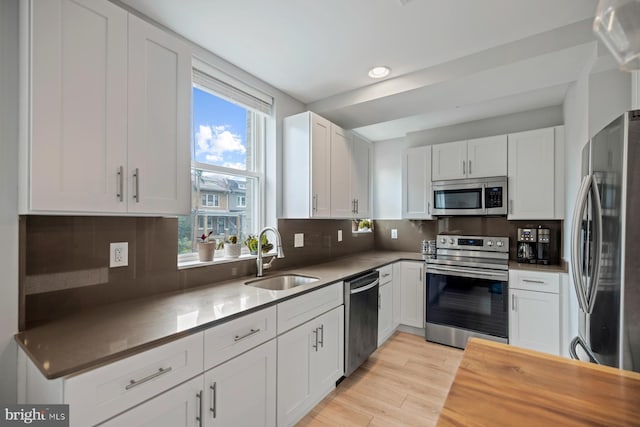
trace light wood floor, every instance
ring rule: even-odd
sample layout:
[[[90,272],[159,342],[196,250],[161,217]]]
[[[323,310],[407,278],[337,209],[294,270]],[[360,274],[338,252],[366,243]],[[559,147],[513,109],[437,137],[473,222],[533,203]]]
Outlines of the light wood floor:
[[[365,363],[313,409],[297,426],[434,426],[443,405],[462,356],[463,351],[427,342],[421,337],[397,331],[390,339],[373,354],[369,358]]]

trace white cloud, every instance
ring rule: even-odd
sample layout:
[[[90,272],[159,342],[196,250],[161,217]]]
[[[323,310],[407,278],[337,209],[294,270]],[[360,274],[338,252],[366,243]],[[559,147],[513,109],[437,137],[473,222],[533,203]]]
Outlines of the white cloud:
[[[241,170],[245,170],[246,168],[246,164],[241,162],[226,162],[222,165],[229,168],[231,168]]]
[[[212,126],[199,125],[199,130],[196,134],[196,155],[205,154],[208,161],[221,161],[224,153],[233,152],[245,153],[246,149],[243,144],[240,136],[229,131],[226,125],[212,127]]]

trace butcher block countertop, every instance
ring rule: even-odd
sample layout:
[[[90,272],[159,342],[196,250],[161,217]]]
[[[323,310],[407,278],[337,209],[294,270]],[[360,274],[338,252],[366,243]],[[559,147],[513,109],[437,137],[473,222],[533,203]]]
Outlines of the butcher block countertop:
[[[438,426],[586,426],[640,426],[640,374],[563,358],[507,345],[473,338],[469,341],[438,421]]]

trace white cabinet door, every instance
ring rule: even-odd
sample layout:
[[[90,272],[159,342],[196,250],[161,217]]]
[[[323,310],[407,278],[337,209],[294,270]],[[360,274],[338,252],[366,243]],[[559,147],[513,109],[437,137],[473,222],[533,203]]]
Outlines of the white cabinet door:
[[[403,164],[404,168],[403,175],[403,218],[412,219],[431,219],[431,170],[432,162],[431,158],[432,150],[432,146],[424,146],[422,147],[410,148],[405,151]]]
[[[353,137],[351,155],[352,161],[351,190],[352,196],[355,200],[355,216],[358,218],[367,218],[371,216],[371,211],[370,207],[371,203],[370,197],[371,185],[371,163],[372,151],[371,144],[354,133]]]
[[[509,319],[509,344],[558,355],[560,354],[560,316],[559,295],[557,294],[516,289],[509,289],[511,309]]]
[[[401,324],[412,326],[419,328],[424,328],[424,287],[423,266],[422,262],[403,261],[401,264],[401,271],[400,275],[401,283]]]
[[[331,181],[330,194],[330,205],[331,217],[338,218],[349,218],[353,216],[354,210],[353,198],[351,195],[350,183],[352,172],[351,149],[351,136],[341,128],[332,124],[331,127],[331,160],[329,169],[324,171],[329,176]]]
[[[507,135],[499,135],[488,137],[475,139],[467,141],[467,178],[473,178],[503,176],[507,175]]]
[[[554,128],[546,128],[508,135],[508,180],[509,210],[508,219],[553,219],[555,212],[555,192],[556,180]]]
[[[390,336],[394,330],[393,325],[393,284],[389,282],[379,288],[378,324],[378,346],[382,345]]]
[[[311,113],[311,163],[312,217],[317,217],[328,218],[331,214],[331,177],[330,173],[331,159],[331,123],[327,120],[315,114]],[[292,177],[291,179],[296,179],[296,177]]]
[[[209,371],[204,374],[204,388],[203,410],[204,426],[275,427],[276,423],[276,400],[274,392],[276,388],[276,340],[271,340]]]
[[[344,306],[340,306],[278,337],[277,376],[277,418],[279,426],[292,426],[299,420],[335,386],[335,382],[344,372]]]
[[[436,181],[448,179],[458,179],[466,177],[467,170],[466,166],[467,156],[467,141],[460,141],[433,145],[432,160],[432,180]]]
[[[191,101],[191,53],[189,47],[180,40],[132,15],[129,15],[128,94],[129,121],[128,126],[128,187],[129,193],[128,202],[129,212],[177,215],[184,215],[190,212],[191,189],[190,176],[190,123]]]
[[[52,0],[32,2],[31,48],[30,127],[30,163],[27,167],[30,174],[27,204],[23,208],[29,211],[102,212],[126,212],[126,201],[120,201],[120,178],[117,174],[121,167],[126,171],[127,123],[127,12],[109,2],[92,0]]]
[[[100,425],[107,427],[196,427],[201,427],[202,408],[203,402],[202,383],[203,379],[201,375],[152,399]]]

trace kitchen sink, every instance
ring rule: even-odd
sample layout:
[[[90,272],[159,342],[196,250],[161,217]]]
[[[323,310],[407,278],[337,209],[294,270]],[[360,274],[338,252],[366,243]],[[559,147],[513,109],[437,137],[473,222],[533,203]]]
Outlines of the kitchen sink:
[[[286,275],[279,275],[256,279],[244,283],[246,285],[271,290],[285,290],[293,288],[297,286],[303,285],[315,282],[319,280],[317,277],[308,276],[293,274],[288,274]]]

